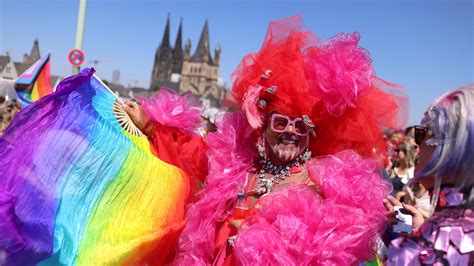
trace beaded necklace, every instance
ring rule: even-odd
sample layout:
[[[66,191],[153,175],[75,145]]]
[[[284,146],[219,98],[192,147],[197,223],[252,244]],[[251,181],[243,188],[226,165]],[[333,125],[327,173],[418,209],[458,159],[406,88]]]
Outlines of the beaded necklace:
[[[262,165],[257,175],[258,179],[257,187],[255,190],[255,194],[261,195],[272,192],[273,185],[278,183],[290,177],[291,173],[291,169],[295,167],[305,166],[307,162],[311,157],[311,152],[307,148],[304,153],[299,155],[295,160],[288,164],[284,165],[275,165],[265,156],[264,147],[261,145],[257,145],[258,150],[261,158],[260,160]],[[270,178],[265,178],[265,173],[267,173],[273,176]]]

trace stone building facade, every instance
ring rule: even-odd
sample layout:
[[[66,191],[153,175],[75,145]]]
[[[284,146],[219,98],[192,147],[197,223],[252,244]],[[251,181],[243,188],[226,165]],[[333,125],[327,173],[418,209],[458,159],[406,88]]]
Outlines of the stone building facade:
[[[24,53],[23,58],[21,62],[15,62],[12,58],[8,52],[4,55],[0,55],[0,80],[8,80],[13,82],[38,60],[41,58],[38,39],[35,39],[30,53]],[[50,82],[52,87],[55,88],[62,79],[62,77],[54,75],[50,75]]]
[[[22,62],[14,62],[8,52],[4,55],[0,55],[0,79],[15,80],[32,65],[38,60],[40,59],[40,55],[39,44],[38,40],[36,39],[33,44],[32,48],[29,54],[26,53],[24,54]]]
[[[219,76],[219,65],[221,49],[218,43],[214,50],[214,57],[211,56],[211,48],[209,38],[209,28],[207,20],[204,25],[195,52],[191,53],[192,47],[191,42],[188,38],[183,49],[182,42],[182,22],[181,20],[174,46],[170,46],[170,20],[168,16],[163,37],[161,43],[156,52],[151,81],[150,86],[152,90],[157,90],[163,87],[169,88],[181,94],[191,93],[199,97],[204,98],[209,100],[213,106],[219,106],[221,100],[224,98],[226,90],[221,78]]]

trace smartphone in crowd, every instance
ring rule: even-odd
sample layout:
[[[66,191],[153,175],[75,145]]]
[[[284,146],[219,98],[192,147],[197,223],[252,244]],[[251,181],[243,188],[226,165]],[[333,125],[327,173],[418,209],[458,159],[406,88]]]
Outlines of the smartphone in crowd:
[[[394,206],[394,211],[398,212],[396,216],[397,222],[394,226],[394,231],[397,233],[404,233],[408,234],[412,233],[412,230],[413,218],[409,212],[401,206]]]

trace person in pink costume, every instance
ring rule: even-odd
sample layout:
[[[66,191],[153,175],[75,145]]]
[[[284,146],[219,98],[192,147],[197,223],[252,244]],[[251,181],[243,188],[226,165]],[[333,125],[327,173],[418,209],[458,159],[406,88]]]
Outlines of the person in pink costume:
[[[187,223],[180,237],[174,265],[329,265],[349,265],[374,258],[377,235],[382,231],[386,216],[382,201],[389,192],[391,186],[384,182],[379,173],[381,163],[374,158],[380,158],[384,148],[382,128],[397,128],[403,124],[405,98],[392,93],[401,88],[382,80],[375,75],[368,52],[359,46],[360,34],[340,34],[330,40],[321,40],[309,31],[303,29],[301,18],[296,16],[271,23],[261,50],[245,56],[233,75],[233,95],[242,111],[226,114],[218,124],[218,131],[207,135],[209,170],[203,189],[197,193],[197,201],[187,207]]]

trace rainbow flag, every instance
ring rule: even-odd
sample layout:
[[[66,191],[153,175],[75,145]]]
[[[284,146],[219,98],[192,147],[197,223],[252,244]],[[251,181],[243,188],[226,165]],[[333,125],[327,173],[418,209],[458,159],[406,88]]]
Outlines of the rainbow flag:
[[[53,90],[50,84],[50,52],[48,54],[42,57],[26,70],[15,82],[15,86],[21,102],[24,107],[28,105],[53,92]]]
[[[63,80],[55,93],[45,96],[21,111],[0,138],[0,253],[0,265],[127,265],[162,264],[174,245],[184,224],[184,207],[189,188],[188,177],[179,169],[162,161],[153,155],[146,137],[130,123],[118,100],[102,82],[93,75],[94,69],[86,69],[79,74]]]

